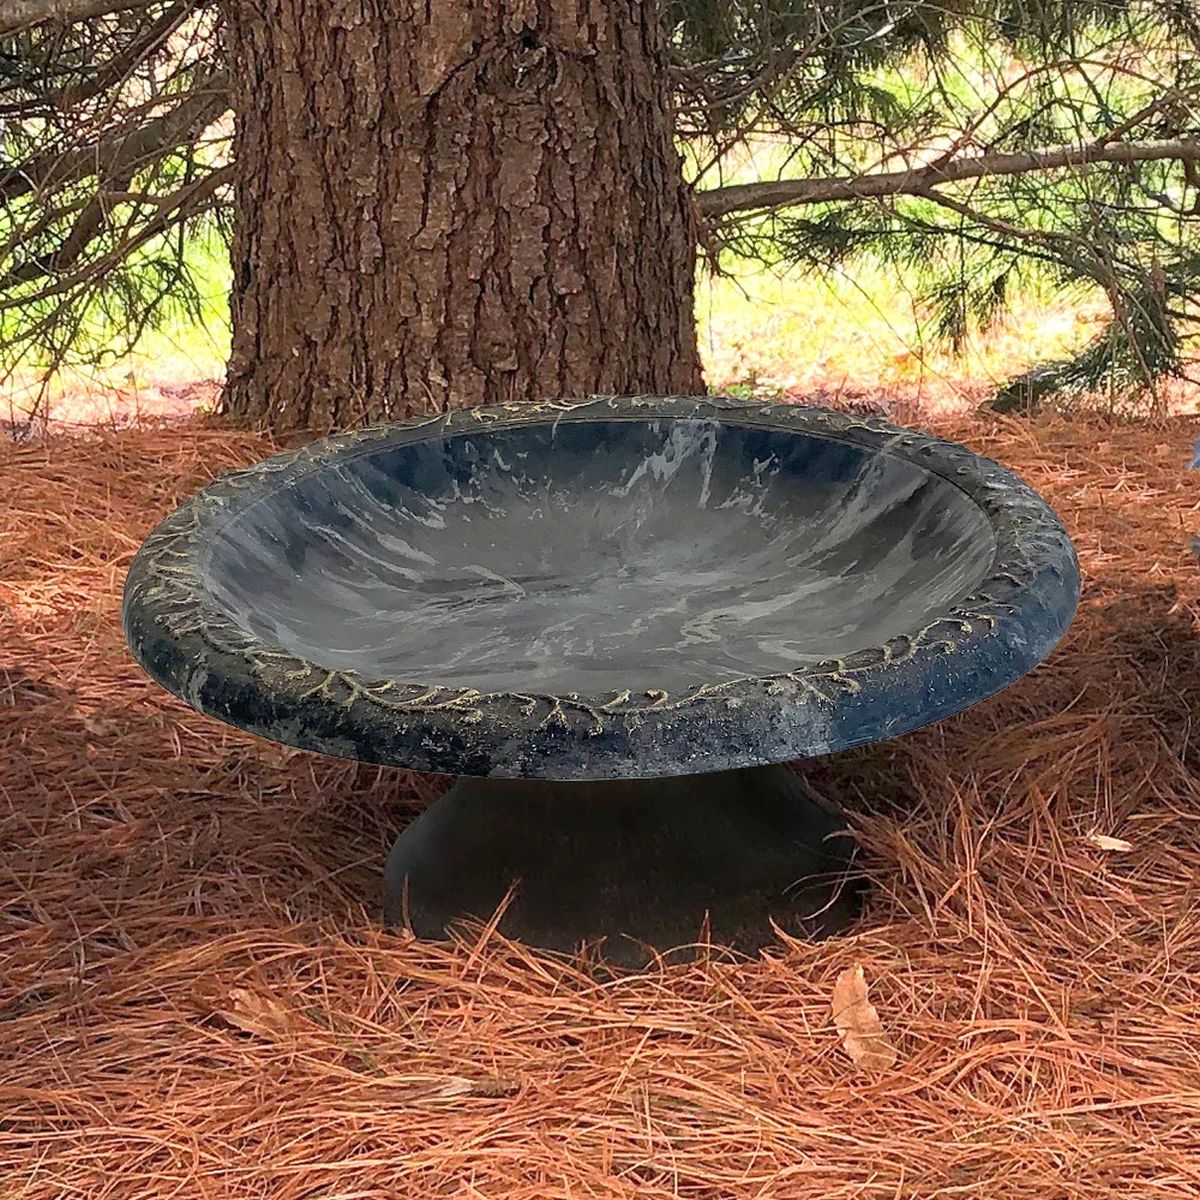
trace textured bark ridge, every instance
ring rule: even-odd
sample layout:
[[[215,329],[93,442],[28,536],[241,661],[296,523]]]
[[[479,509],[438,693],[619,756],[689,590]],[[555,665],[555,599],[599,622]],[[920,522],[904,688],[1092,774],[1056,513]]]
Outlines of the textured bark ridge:
[[[693,321],[694,228],[692,206],[673,141],[663,33],[656,4],[621,0],[229,0],[238,121],[238,227],[234,242],[233,341],[226,403],[231,411],[280,429],[343,426],[464,406],[598,393],[697,392],[702,385]]]

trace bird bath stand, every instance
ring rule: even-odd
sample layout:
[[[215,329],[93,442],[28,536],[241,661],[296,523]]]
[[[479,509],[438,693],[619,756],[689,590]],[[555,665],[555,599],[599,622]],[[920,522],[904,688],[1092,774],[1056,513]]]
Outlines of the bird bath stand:
[[[697,398],[623,397],[469,410],[334,436],[223,477],[172,513],[143,544],[127,579],[123,621],[134,656],[157,681],[201,711],[268,739],[331,755],[460,776],[449,792],[402,833],[386,864],[386,917],[433,938],[463,917],[488,920],[507,899],[499,928],[532,944],[565,950],[604,938],[607,957],[624,963],[707,937],[749,953],[774,940],[773,924],[799,935],[829,934],[853,917],[843,825],[783,763],[899,735],[968,707],[1023,676],[1046,656],[1066,630],[1078,600],[1078,566],[1063,527],[1041,498],[1007,471],[957,445],[880,421],[804,407]]]

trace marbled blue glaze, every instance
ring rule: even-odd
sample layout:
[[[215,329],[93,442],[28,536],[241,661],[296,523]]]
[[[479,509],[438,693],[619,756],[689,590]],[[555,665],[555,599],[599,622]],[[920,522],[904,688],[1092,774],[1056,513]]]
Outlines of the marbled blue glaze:
[[[957,446],[882,422],[806,408],[693,398],[634,397],[477,410],[341,435],[220,480],[165,521],[140,551],[127,583],[125,620],[132,651],[156,678],[200,709],[268,737],[323,752],[437,771],[566,779],[683,774],[786,760],[898,734],[973,704],[1032,669],[1063,635],[1078,598],[1078,573],[1070,542],[1048,506],[1011,474]]]
[[[474,689],[598,694],[623,688],[675,692],[693,685],[785,672],[875,646],[923,625],[979,587],[996,551],[985,513],[952,484],[899,458],[827,439],[703,420],[548,424],[444,438],[354,457],[279,490],[221,528],[203,572],[213,598],[255,636],[326,668],[353,670],[371,678],[427,679]]]

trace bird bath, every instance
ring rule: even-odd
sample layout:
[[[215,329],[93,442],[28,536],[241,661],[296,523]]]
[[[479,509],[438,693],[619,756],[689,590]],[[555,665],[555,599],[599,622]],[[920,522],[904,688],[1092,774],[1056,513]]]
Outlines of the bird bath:
[[[880,421],[805,407],[698,398],[622,397],[462,411],[334,436],[223,477],[178,508],[144,542],[127,579],[123,620],[133,655],[158,682],[199,710],[265,738],[330,755],[460,777],[398,840],[386,864],[385,916],[435,938],[464,916],[487,920],[506,902],[499,928],[536,945],[566,950],[602,938],[611,959],[628,962],[706,937],[749,953],[774,940],[773,924],[796,935],[828,935],[855,915],[843,822],[783,763],[900,735],[975,704],[1031,671],[1062,637],[1078,601],[1078,569],[1069,539],[1047,504],[1010,473],[960,446]]]

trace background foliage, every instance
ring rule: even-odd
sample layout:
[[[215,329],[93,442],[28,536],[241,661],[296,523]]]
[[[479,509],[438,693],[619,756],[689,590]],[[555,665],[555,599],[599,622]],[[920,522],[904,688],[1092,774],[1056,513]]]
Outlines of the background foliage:
[[[1031,283],[1069,293],[1100,288],[1112,317],[1080,355],[1023,374],[999,391],[999,405],[1020,408],[1053,391],[1135,391],[1154,405],[1160,379],[1187,371],[1200,208],[1200,15],[1191,0],[1016,0],[998,5],[977,0],[670,0],[665,9],[675,55],[680,141],[700,192],[706,266],[733,271],[749,260],[829,273],[865,257],[917,280],[928,331],[954,345],[993,320],[1016,290]],[[154,328],[185,313],[201,316],[203,266],[228,225],[233,159],[219,14],[202,0],[14,0],[0,26],[0,372],[117,357]]]

